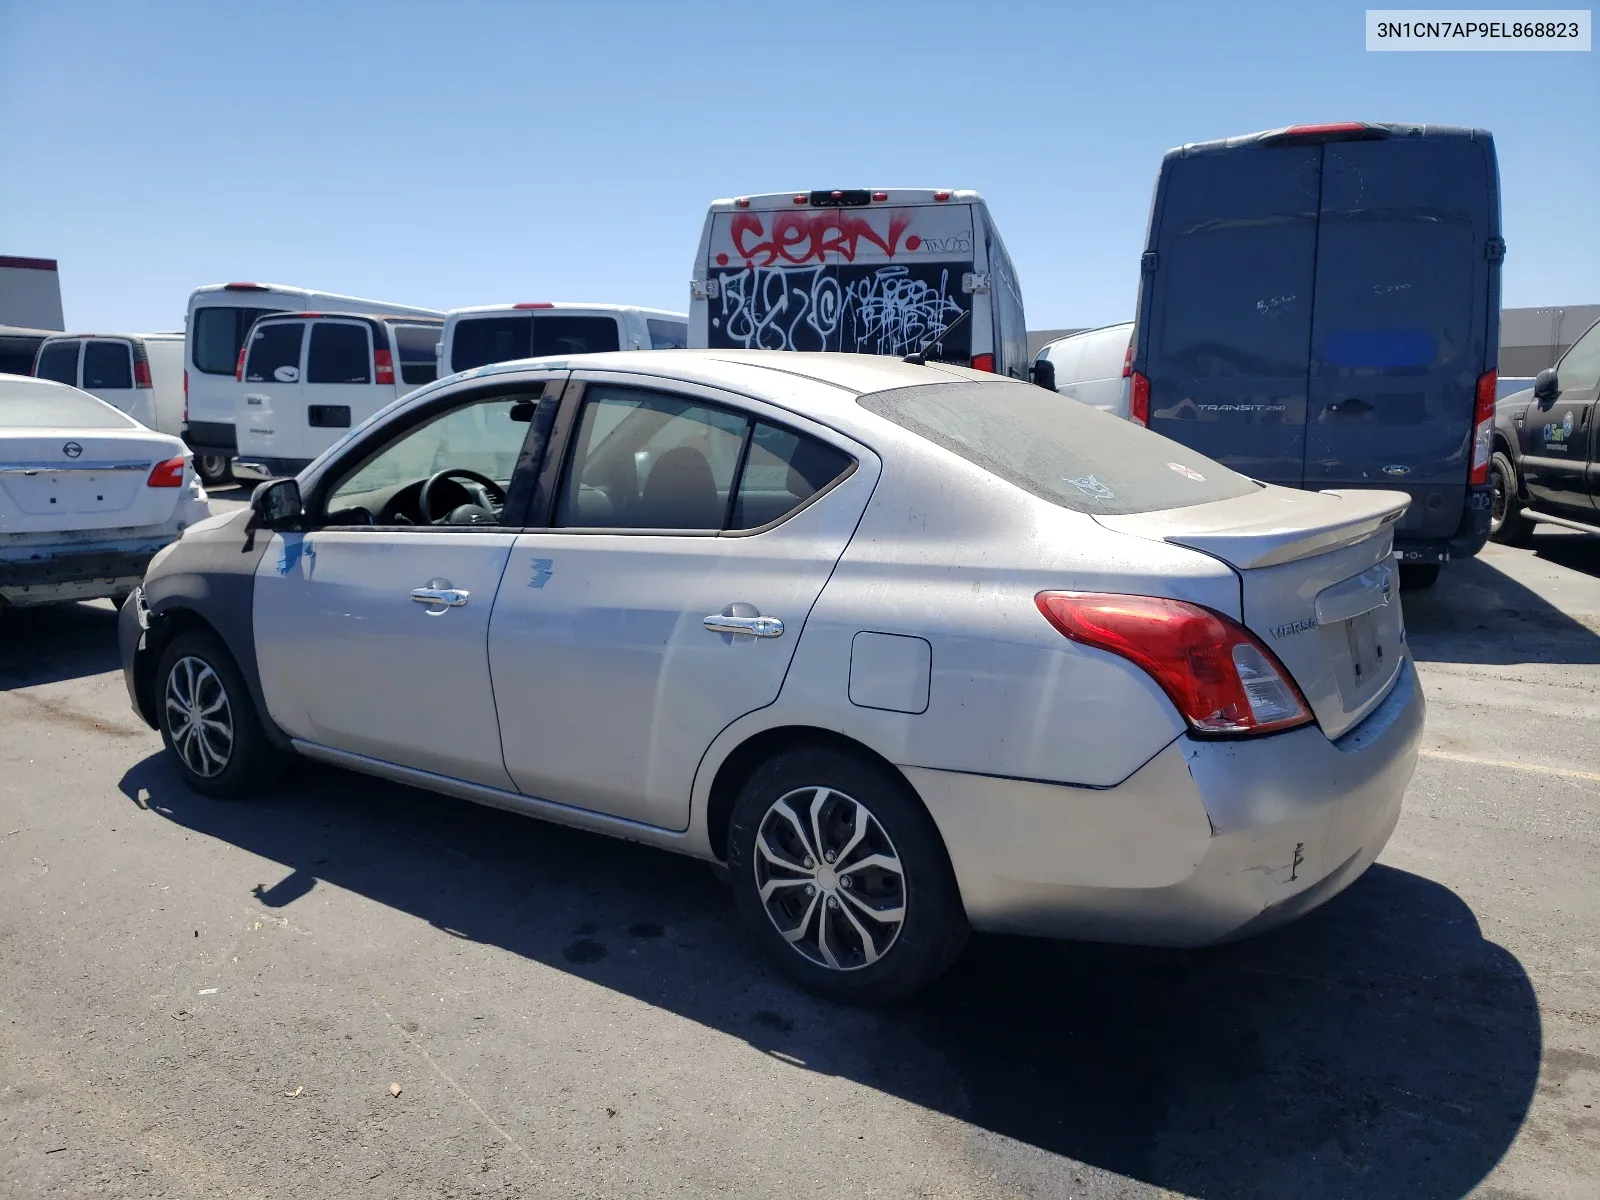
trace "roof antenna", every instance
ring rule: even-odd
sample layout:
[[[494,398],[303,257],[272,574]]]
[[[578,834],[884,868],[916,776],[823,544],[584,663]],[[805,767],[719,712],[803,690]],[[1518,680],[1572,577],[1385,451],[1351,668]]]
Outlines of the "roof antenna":
[[[942,352],[942,339],[970,315],[970,309],[964,309],[949,325],[941,328],[915,351],[904,356],[903,362],[915,365],[925,365],[927,361],[927,352],[930,347],[937,347],[936,354]]]

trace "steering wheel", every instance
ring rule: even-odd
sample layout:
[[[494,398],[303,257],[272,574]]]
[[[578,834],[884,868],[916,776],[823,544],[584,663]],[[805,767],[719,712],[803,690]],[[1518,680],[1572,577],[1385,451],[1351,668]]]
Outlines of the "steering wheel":
[[[471,497],[476,490],[482,494],[473,497],[474,502],[481,503],[484,499],[491,500],[494,506],[503,506],[507,494],[500,485],[483,475],[471,470],[462,468],[449,468],[435,474],[426,481],[418,495],[418,509],[425,523],[434,523],[433,503],[435,489],[447,479],[461,484],[466,483],[477,484],[477,488],[463,488]]]

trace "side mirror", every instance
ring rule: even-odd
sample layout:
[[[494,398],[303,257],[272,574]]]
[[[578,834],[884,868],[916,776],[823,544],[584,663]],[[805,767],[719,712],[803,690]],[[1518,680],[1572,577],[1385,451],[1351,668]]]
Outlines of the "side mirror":
[[[1535,378],[1534,389],[1535,398],[1541,400],[1552,400],[1559,394],[1560,388],[1556,369],[1552,367],[1540,371]]]
[[[294,477],[267,481],[258,485],[252,495],[250,503],[252,512],[251,525],[255,528],[274,530],[299,528],[303,514],[303,507],[298,482]]]
[[[1031,378],[1033,383],[1042,388],[1053,391],[1057,390],[1056,385],[1055,369],[1053,363],[1047,359],[1038,359],[1031,365]]]

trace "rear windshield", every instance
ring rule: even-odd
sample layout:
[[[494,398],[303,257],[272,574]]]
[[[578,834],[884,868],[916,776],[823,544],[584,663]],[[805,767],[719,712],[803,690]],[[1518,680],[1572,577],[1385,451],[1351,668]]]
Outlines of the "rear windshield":
[[[130,389],[134,386],[130,348],[125,342],[92,341],[85,344],[83,359],[83,387],[87,389]]]
[[[617,321],[610,317],[543,315],[508,315],[464,318],[458,321],[452,340],[450,369],[457,372],[488,364],[532,357],[618,351],[620,347]]]
[[[47,429],[136,429],[136,423],[109,405],[77,390],[24,381],[5,381],[0,387],[0,428]]]
[[[78,362],[81,343],[75,339],[46,343],[41,350],[34,374],[38,377],[74,386],[78,383]]]
[[[860,396],[859,405],[1041,499],[1079,513],[1117,515],[1185,507],[1251,494],[1259,485],[1219,463],[1144,428],[1029,384],[1000,381],[975,381],[912,387]]]
[[[531,354],[536,357],[555,355],[564,356],[587,353],[612,352],[621,349],[617,321],[610,317],[538,316],[534,323]]]
[[[210,374],[233,375],[236,369],[238,354],[251,327],[259,317],[282,310],[225,306],[199,308],[195,310],[190,331],[192,365],[199,371]]]
[[[441,336],[441,327],[432,325],[392,324],[398,350],[402,382],[408,385],[417,385],[433,382],[437,376],[437,345]]]

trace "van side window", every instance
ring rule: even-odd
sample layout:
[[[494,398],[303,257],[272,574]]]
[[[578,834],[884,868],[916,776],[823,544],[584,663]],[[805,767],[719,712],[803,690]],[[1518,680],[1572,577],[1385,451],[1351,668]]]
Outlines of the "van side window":
[[[122,342],[92,341],[85,343],[83,359],[83,388],[88,389],[129,389],[133,387],[132,367],[129,347]]]
[[[432,382],[437,378],[437,345],[442,335],[441,327],[429,325],[392,324],[398,350],[401,381],[408,385],[419,385]]]
[[[621,348],[617,321],[610,317],[569,317],[568,316],[536,316],[534,322],[531,355],[535,357],[616,351]]]
[[[647,318],[647,327],[652,349],[686,349],[688,328],[686,323],[653,318]]]
[[[246,362],[244,378],[248,382],[298,382],[299,368],[304,331],[304,321],[270,323],[258,326],[253,334]]]
[[[78,362],[81,343],[75,339],[47,343],[40,353],[34,374],[38,377],[55,381],[76,387],[78,382]]]
[[[349,322],[319,321],[312,324],[305,382],[313,384],[369,384],[372,380],[371,368],[372,360],[367,325]]]
[[[833,482],[852,465],[852,459],[842,451],[810,437],[766,422],[756,423],[740,482],[730,529],[752,529],[779,520]]]

